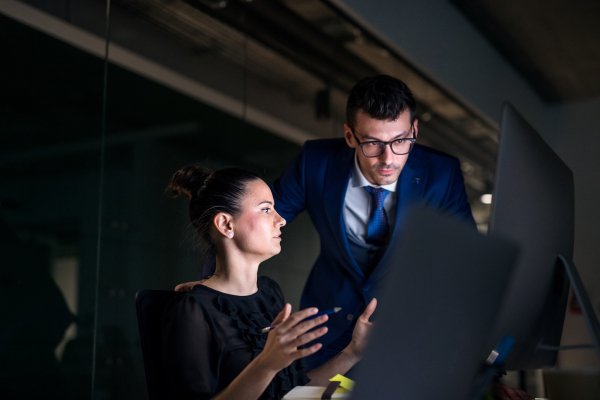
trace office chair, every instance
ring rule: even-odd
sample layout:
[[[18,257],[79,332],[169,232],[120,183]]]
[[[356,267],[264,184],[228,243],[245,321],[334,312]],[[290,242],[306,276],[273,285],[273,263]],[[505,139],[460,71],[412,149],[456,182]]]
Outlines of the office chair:
[[[162,318],[164,309],[169,300],[183,294],[179,292],[155,290],[141,290],[136,293],[135,301],[142,349],[149,400],[167,400],[169,397],[166,390],[166,384],[163,372],[162,351]]]

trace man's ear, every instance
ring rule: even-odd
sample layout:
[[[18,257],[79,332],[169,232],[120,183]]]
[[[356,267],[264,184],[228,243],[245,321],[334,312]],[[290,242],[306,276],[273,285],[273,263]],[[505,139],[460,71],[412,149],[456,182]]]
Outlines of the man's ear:
[[[233,231],[233,218],[229,214],[221,212],[215,215],[213,219],[213,223],[219,233],[228,238],[229,233]]]
[[[348,124],[344,124],[344,137],[346,140],[347,145],[352,148],[355,148],[356,146],[356,142],[354,138],[351,130]]]
[[[419,123],[418,119],[415,119],[413,123],[414,131],[414,137],[417,138],[418,132],[418,121]]]

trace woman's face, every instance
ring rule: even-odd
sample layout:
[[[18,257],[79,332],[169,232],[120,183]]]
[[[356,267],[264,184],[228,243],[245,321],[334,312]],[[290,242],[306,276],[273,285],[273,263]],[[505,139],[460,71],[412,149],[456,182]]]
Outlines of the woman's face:
[[[242,202],[242,213],[235,218],[234,233],[234,239],[238,247],[246,253],[256,255],[262,258],[267,259],[281,251],[281,232],[280,228],[287,223],[275,210],[274,205],[274,200],[270,189],[264,181],[260,180],[256,180],[247,184],[246,189],[246,195]]]

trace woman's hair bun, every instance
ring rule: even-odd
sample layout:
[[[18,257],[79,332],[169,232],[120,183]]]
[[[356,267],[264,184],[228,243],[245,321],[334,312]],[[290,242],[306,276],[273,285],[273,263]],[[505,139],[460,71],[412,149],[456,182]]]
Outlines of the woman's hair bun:
[[[176,172],[172,178],[167,190],[170,190],[174,197],[176,197],[182,194],[191,199],[193,196],[198,195],[199,190],[203,187],[206,181],[212,172],[200,166],[191,165],[182,168]]]

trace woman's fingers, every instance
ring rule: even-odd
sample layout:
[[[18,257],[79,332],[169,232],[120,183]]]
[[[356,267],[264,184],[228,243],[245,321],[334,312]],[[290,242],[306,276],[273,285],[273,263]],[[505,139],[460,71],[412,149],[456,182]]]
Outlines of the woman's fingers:
[[[312,315],[316,314],[319,310],[316,308],[309,308],[296,312],[290,315],[284,322],[279,325],[279,331],[281,334],[286,333],[290,330],[301,321]]]
[[[311,346],[305,349],[298,349],[295,353],[294,355],[296,360],[297,359],[303,358],[315,353],[316,352],[322,348],[322,344],[321,343],[317,343],[317,344]]]
[[[287,310],[284,306],[284,312],[285,310],[284,316],[282,322],[285,322],[289,317],[291,315],[292,307],[290,303],[286,303],[287,306]]]
[[[293,337],[298,337],[308,331],[321,324],[322,324],[328,320],[328,315],[324,315],[308,320],[299,322],[297,325],[290,329],[288,333]]]
[[[377,301],[374,297],[369,304],[367,306],[360,318],[364,320],[364,322],[368,322],[371,316],[375,310],[377,305]]]
[[[325,322],[328,318],[326,315],[304,321],[307,318],[319,312],[316,308],[310,308],[291,314],[291,306],[287,303],[283,310],[277,315],[272,324],[278,326],[269,333],[263,354],[267,354],[266,357],[270,357],[276,365],[282,366],[289,365],[293,360],[305,357],[318,351],[322,346],[321,344],[315,344],[306,349],[298,348],[310,342],[324,335],[327,331],[326,327],[319,328],[307,333],[306,332]]]
[[[299,336],[293,343],[293,346],[298,347],[299,347],[316,339],[326,334],[329,328],[325,327],[321,327],[312,331]]]
[[[276,317],[271,323],[271,326],[277,325],[283,323],[289,316],[291,312],[291,305],[287,302],[283,309]]]

